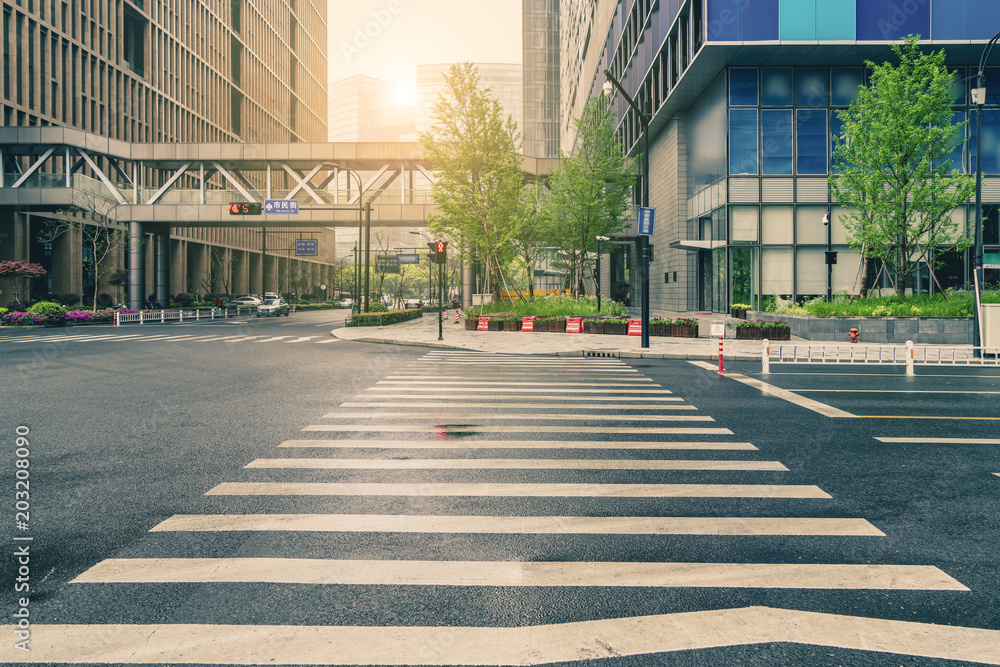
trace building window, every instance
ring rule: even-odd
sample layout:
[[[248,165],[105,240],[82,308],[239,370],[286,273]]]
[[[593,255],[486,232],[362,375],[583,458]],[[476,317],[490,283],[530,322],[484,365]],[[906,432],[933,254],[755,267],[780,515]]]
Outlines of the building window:
[[[758,103],[758,93],[757,70],[754,68],[730,68],[730,104],[733,106],[756,106]]]
[[[764,106],[791,106],[793,101],[793,77],[791,68],[763,68],[761,72],[762,82],[761,90],[762,102]]]
[[[826,174],[828,161],[827,152],[828,135],[827,131],[826,110],[798,110],[796,114],[797,124],[796,138],[797,142],[797,174]]]
[[[797,106],[827,107],[829,103],[829,69],[824,67],[801,67],[796,70],[796,79],[795,92]]]
[[[791,175],[793,171],[793,145],[792,110],[775,110],[767,109],[762,111],[762,172],[766,175]]]
[[[123,47],[124,61],[129,70],[140,76],[144,77],[144,65],[146,22],[140,15],[127,10],[124,12],[123,31]]]
[[[757,109],[732,109],[730,113],[729,139],[730,143],[730,174],[758,174],[758,154]]]
[[[833,106],[849,106],[857,100],[859,87],[863,84],[863,72],[861,68],[853,67],[832,67],[831,72],[832,87],[831,94]]]

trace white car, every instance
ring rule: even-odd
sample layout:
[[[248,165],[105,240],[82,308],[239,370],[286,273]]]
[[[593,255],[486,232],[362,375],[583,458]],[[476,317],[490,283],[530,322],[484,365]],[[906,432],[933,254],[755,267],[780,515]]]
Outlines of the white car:
[[[353,299],[349,298],[345,298],[340,300],[339,305],[340,308],[353,308]]]
[[[285,315],[289,316],[291,309],[288,303],[281,298],[265,300],[264,303],[257,307],[256,314],[257,317]]]
[[[247,296],[242,296],[235,299],[229,303],[233,304],[249,306],[257,306],[262,303],[261,299],[250,295],[245,295]]]

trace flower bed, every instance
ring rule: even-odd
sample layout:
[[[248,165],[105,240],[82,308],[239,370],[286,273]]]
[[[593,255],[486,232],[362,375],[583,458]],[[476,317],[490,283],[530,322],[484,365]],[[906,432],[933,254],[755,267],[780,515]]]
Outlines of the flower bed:
[[[767,322],[759,320],[747,320],[736,324],[736,339],[753,340],[790,340],[790,328],[788,324],[784,322]]]

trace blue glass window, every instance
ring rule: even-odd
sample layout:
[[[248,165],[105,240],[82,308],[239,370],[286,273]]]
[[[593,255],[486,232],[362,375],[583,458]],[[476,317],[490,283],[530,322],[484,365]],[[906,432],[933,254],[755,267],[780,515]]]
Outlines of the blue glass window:
[[[966,2],[950,3],[943,3],[937,2],[932,4],[932,30],[931,38],[935,40],[967,40]]]
[[[827,154],[828,135],[827,130],[827,110],[798,110],[796,114],[797,126],[797,149],[796,153],[798,174],[826,174],[828,161]]]
[[[965,128],[957,130],[949,145],[952,149],[950,156],[936,161],[935,166],[938,166],[946,162],[950,159],[951,163],[950,169],[957,169],[960,173],[965,171],[963,156],[965,143]],[[953,123],[958,124],[964,121],[966,116],[965,112],[953,112]]]
[[[779,0],[754,0],[754,2],[742,3],[741,22],[742,27],[741,36],[742,41],[766,41],[779,39]]]
[[[853,67],[832,67],[831,72],[832,85],[831,89],[832,105],[837,106],[848,106],[857,100],[858,88],[863,82],[863,73],[861,68]]]
[[[829,103],[829,70],[824,67],[801,67],[796,70],[796,105],[801,106],[826,107]]]
[[[761,93],[763,106],[791,106],[793,97],[792,68],[761,68]]]
[[[730,142],[730,174],[758,174],[758,154],[757,109],[731,109],[730,114],[729,138]]]
[[[1000,4],[993,0],[967,0],[967,18],[968,22],[967,39],[974,40],[989,40],[996,31],[996,27],[1000,21]]]
[[[983,131],[981,140],[982,158],[982,169],[984,174],[1000,174],[1000,118],[997,113],[986,111],[983,115]],[[977,111],[972,111],[970,115],[970,139],[969,143],[972,169],[975,169],[976,153],[976,117]]]
[[[986,103],[989,105],[996,105],[1000,104],[1000,68],[996,67],[986,67],[983,72],[987,94]],[[970,90],[976,88],[978,84],[978,79],[977,72],[972,71],[968,83]]]
[[[793,175],[793,135],[792,110],[762,110],[762,173],[766,175]]]
[[[745,105],[756,106],[758,103],[758,93],[757,68],[732,68],[730,71],[730,104],[734,106],[741,106]]]
[[[856,4],[856,10],[857,40],[871,40],[886,41],[891,39],[892,27],[890,20],[889,0],[867,0]]]
[[[843,129],[843,121],[839,118],[837,110],[832,110],[830,116],[830,173],[840,173],[834,162],[833,155],[837,142],[843,143],[844,139],[842,135]]]

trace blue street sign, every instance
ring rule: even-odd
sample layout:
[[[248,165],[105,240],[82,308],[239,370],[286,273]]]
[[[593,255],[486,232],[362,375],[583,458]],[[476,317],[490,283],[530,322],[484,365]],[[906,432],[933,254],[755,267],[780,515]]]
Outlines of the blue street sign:
[[[418,254],[397,254],[397,264],[420,264],[420,258]]]
[[[640,207],[638,213],[638,234],[642,236],[652,236],[653,234],[655,217],[655,208]]]
[[[318,255],[318,239],[296,239],[295,250],[295,255],[300,256],[307,255],[314,256]]]
[[[299,201],[295,200],[277,199],[279,200],[269,199],[265,199],[264,208],[263,212],[266,214],[298,214],[299,210]]]

